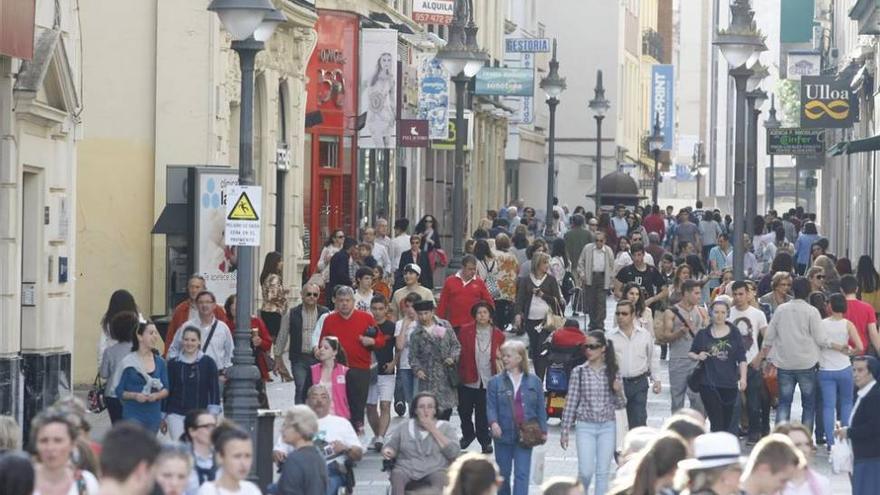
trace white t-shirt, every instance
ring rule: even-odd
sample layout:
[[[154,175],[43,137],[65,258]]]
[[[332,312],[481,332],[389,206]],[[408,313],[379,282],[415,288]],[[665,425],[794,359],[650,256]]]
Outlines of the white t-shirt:
[[[371,290],[368,294],[364,295],[359,291],[355,291],[354,301],[355,303],[355,309],[367,312],[370,312],[370,307],[374,292]]]
[[[85,490],[82,495],[98,495],[100,488],[99,483],[93,474],[87,471],[81,471],[82,480],[85,482]],[[78,486],[76,482],[71,485],[66,495],[81,495]],[[40,495],[39,491],[35,489],[32,495]]]
[[[262,495],[262,493],[256,485],[249,481],[239,481],[240,486],[238,491],[234,491],[227,490],[219,487],[212,481],[205,482],[199,489],[198,495]]]
[[[764,312],[750,305],[745,311],[741,311],[732,305],[730,312],[729,321],[739,329],[743,337],[743,343],[746,350],[746,361],[750,363],[758,353],[758,337],[759,333],[766,328],[768,324]]]
[[[400,369],[411,369],[409,361],[409,346],[410,338],[416,327],[416,323],[414,320],[407,329],[406,340],[406,344],[400,354],[399,365]],[[395,332],[394,334],[395,338],[400,335],[402,328],[403,320],[399,320],[395,325]]]
[[[341,417],[330,414],[318,420],[318,431],[314,438],[315,442],[323,441],[329,444],[337,440],[350,447],[352,446],[363,447],[359,439],[349,420]],[[273,451],[284,452],[288,454],[294,451],[294,447],[284,442],[283,437],[279,436],[273,448]]]

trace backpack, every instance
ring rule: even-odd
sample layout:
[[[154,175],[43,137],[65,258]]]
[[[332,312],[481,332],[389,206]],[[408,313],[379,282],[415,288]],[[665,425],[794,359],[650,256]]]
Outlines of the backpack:
[[[569,374],[564,364],[559,363],[557,364],[551,364],[546,371],[546,390],[550,392],[567,392],[569,383]]]

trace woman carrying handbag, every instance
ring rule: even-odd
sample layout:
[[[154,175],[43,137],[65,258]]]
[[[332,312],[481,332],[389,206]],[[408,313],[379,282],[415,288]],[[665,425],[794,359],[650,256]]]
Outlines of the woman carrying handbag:
[[[539,327],[547,331],[561,320],[561,310],[564,306],[561,290],[555,278],[549,274],[550,258],[548,254],[536,251],[532,256],[530,273],[518,279],[515,324],[519,334],[527,333],[529,340],[529,356],[535,368],[535,372],[539,378],[543,379],[545,367],[539,358],[543,343],[549,332],[539,331]],[[561,324],[554,328],[560,328]]]

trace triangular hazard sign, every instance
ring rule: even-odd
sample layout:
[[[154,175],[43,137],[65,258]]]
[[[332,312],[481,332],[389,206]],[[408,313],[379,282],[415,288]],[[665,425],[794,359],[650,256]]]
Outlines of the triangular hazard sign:
[[[257,213],[254,209],[250,200],[246,192],[242,191],[242,192],[228,216],[227,220],[234,220],[255,221],[259,219]]]

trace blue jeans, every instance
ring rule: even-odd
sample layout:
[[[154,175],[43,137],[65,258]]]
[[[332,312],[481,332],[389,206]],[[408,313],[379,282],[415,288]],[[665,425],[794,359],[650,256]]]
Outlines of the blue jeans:
[[[843,426],[847,426],[853,405],[853,399],[854,383],[852,371],[852,366],[843,369],[833,371],[819,370],[818,378],[823,398],[823,418],[826,442],[829,447],[834,444],[834,425],[836,406],[839,402],[841,406],[839,421]]]
[[[398,397],[402,400],[409,406],[414,396],[414,375],[411,369],[398,369],[396,377],[395,390],[395,396]]]
[[[790,421],[791,407],[794,395],[795,386],[800,386],[803,411],[801,422],[812,432],[815,413],[815,397],[817,386],[816,370],[811,368],[804,370],[788,370],[778,369],[779,401],[776,420],[777,424]]]
[[[601,423],[581,422],[576,423],[576,431],[579,477],[586,491],[588,491],[591,480],[595,474],[596,481],[594,495],[604,495],[608,489],[610,468],[616,445],[616,427],[615,420]]]
[[[328,474],[327,495],[337,495],[340,489],[345,486],[345,477],[340,473],[335,464],[330,464],[328,467]]]
[[[503,483],[498,492],[499,495],[527,495],[529,490],[530,472],[532,449],[523,448],[516,444],[495,441],[495,458],[500,470],[503,479]],[[513,490],[511,493],[511,481],[513,481]],[[513,476],[511,479],[511,471],[513,471]]]

